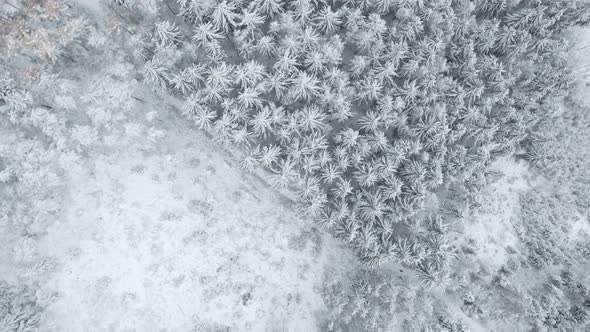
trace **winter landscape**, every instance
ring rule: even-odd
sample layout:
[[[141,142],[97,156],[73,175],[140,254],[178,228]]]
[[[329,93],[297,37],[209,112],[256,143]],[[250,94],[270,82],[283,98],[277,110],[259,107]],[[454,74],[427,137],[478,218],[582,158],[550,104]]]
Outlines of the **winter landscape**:
[[[50,331],[201,332],[590,331],[590,1],[579,0],[0,0],[0,332]]]

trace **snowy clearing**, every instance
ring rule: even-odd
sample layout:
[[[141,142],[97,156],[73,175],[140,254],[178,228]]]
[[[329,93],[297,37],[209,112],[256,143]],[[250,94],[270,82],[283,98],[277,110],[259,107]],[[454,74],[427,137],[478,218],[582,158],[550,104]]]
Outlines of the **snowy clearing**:
[[[39,246],[39,251],[56,258],[59,269],[49,280],[43,291],[57,293],[56,301],[47,310],[46,328],[57,331],[86,331],[90,325],[96,331],[189,331],[201,325],[207,328],[227,326],[237,331],[310,331],[315,325],[314,313],[324,305],[316,290],[321,285],[326,267],[338,269],[352,265],[349,253],[312,225],[311,220],[301,220],[268,189],[257,188],[232,167],[225,154],[202,134],[184,124],[168,111],[160,111],[158,121],[163,124],[164,138],[149,150],[131,143],[109,153],[97,153],[82,171],[69,174],[66,220],[53,224]]]
[[[526,163],[508,159],[499,160],[491,167],[494,171],[500,172],[501,176],[498,180],[490,185],[483,193],[483,205],[478,212],[471,216],[465,221],[464,234],[466,241],[474,241],[473,246],[477,248],[477,256],[482,265],[494,271],[506,263],[510,248],[517,249],[519,241],[513,226],[519,215],[519,195],[534,186],[534,180],[530,179],[531,175]]]

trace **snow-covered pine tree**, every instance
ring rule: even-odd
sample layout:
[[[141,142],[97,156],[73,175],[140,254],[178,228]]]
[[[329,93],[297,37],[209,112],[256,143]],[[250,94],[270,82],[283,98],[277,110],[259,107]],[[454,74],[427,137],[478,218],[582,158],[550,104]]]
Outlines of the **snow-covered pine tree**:
[[[161,47],[169,46],[174,45],[180,42],[181,38],[181,32],[179,28],[175,24],[168,21],[164,21],[155,23],[155,30],[154,35],[157,39],[157,44]]]
[[[215,29],[223,31],[227,33],[231,31],[235,28],[237,24],[238,14],[236,13],[238,9],[235,3],[232,1],[223,0],[215,5],[212,15],[212,21],[214,25]]]
[[[168,87],[169,77],[169,72],[167,67],[157,58],[153,58],[152,60],[148,61],[144,64],[144,68],[143,72],[147,81],[154,86],[159,89],[164,90]]]

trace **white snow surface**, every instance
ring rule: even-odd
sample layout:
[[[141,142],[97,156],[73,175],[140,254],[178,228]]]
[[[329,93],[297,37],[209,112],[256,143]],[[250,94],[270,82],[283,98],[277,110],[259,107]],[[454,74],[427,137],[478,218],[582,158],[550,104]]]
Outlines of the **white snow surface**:
[[[159,122],[165,138],[149,149],[142,144],[121,142],[116,151],[101,151],[92,155],[80,171],[70,170],[66,220],[54,223],[39,245],[39,251],[55,259],[59,267],[41,291],[49,294],[55,292],[58,296],[47,309],[42,328],[51,331],[210,331],[225,327],[235,331],[313,331],[315,327],[314,313],[324,307],[317,289],[322,283],[326,269],[352,266],[350,254],[321,232],[314,229],[311,221],[300,219],[271,191],[234,169],[226,154],[170,111],[159,110]]]
[[[573,28],[574,46],[569,56],[569,63],[574,77],[578,84],[573,87],[574,91],[571,95],[575,101],[586,106],[590,105],[590,29],[586,28]]]
[[[482,207],[473,215],[468,217],[465,223],[464,232],[465,238],[475,240],[476,255],[481,264],[494,271],[507,262],[509,247],[516,249],[520,243],[513,225],[520,213],[519,197],[521,193],[531,189],[535,184],[539,184],[540,178],[532,179],[528,166],[525,162],[508,158],[504,158],[497,161],[492,165],[492,169],[501,173],[502,177],[487,187],[482,194]]]
[[[95,13],[101,12],[104,8],[101,4],[101,0],[73,0],[76,2],[87,8],[92,10]]]

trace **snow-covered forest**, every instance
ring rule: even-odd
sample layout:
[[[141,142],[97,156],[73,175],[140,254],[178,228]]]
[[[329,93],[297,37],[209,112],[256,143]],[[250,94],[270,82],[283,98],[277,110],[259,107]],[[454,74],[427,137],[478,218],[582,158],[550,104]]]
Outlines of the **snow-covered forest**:
[[[0,332],[50,331],[227,332],[556,331],[590,332],[590,0],[0,0]]]

